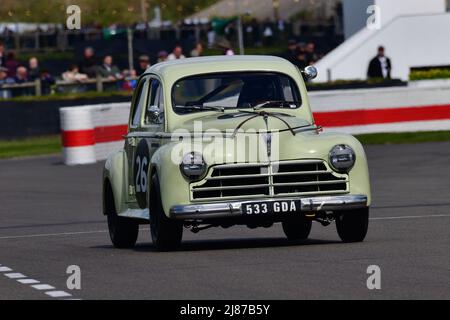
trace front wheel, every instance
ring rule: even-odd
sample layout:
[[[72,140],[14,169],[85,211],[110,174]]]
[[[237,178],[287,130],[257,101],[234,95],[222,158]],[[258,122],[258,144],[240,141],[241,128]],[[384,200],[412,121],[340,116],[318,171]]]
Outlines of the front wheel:
[[[109,233],[111,241],[116,248],[131,248],[135,246],[138,237],[139,227],[138,223],[129,218],[120,217],[114,212],[109,212],[107,216]]]
[[[153,243],[158,251],[168,251],[177,249],[181,244],[183,229],[183,225],[181,222],[172,220],[165,215],[162,204],[160,193],[160,187],[158,178],[155,174],[152,179],[152,184],[150,200],[149,202],[150,206],[150,227]]]
[[[336,216],[336,225],[337,231],[339,236],[343,242],[362,242],[365,238],[368,230],[369,216],[369,208],[368,208],[338,212]]]
[[[303,217],[296,217],[282,222],[282,227],[285,234],[290,241],[301,240],[306,240],[309,236],[311,229],[312,225],[312,221]]]

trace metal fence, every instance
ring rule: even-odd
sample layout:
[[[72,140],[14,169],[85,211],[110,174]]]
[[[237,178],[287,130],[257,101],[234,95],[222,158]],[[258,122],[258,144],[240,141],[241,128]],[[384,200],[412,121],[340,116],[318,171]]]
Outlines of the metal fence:
[[[115,33],[110,34],[103,29],[95,28],[88,28],[80,30],[55,29],[44,31],[38,29],[31,32],[16,33],[8,32],[0,33],[0,39],[5,42],[8,48],[17,52],[24,52],[42,50],[54,50],[63,51],[72,50],[77,43],[82,42],[101,40],[110,37],[119,37],[122,35],[126,38],[126,28],[118,28]],[[211,26],[198,24],[200,25],[184,26],[164,26],[157,28],[149,28],[141,30],[133,29],[133,38],[138,39],[152,39],[157,40],[174,39],[178,41],[182,39],[191,38],[197,41],[206,38],[206,34]]]
[[[45,83],[38,79],[34,81],[17,84],[6,84],[0,85],[0,98],[10,98],[20,96],[40,96],[52,93],[84,92],[91,91],[101,92],[115,90],[126,90],[120,86],[124,83],[138,79],[133,77],[129,77],[122,80],[113,80],[99,77],[92,79],[88,79],[81,81],[72,81],[58,80],[47,88]]]

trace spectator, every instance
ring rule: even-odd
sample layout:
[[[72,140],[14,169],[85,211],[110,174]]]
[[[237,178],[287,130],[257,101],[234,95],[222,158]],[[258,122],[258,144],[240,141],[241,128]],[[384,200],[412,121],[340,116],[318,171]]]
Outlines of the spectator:
[[[4,43],[0,41],[0,67],[4,67],[6,62],[6,58],[5,49]]]
[[[378,78],[386,79],[390,79],[391,77],[391,73],[392,67],[391,60],[387,57],[385,55],[385,50],[383,46],[378,47],[378,52],[377,56],[372,59],[369,64],[367,75],[369,79]]]
[[[201,42],[197,42],[195,47],[191,52],[191,57],[199,57],[203,55],[203,44]]]
[[[218,44],[218,48],[222,51],[224,55],[231,56],[235,54],[232,48],[231,44],[228,40],[224,39],[222,39]]]
[[[79,69],[77,65],[73,64],[74,65],[71,65],[67,71],[62,74],[62,78],[64,81],[71,82],[82,82],[88,79],[88,75],[79,72]]]
[[[161,51],[159,52],[158,53],[158,59],[157,61],[158,63],[167,61],[168,57],[168,53],[165,51]]]
[[[112,56],[108,55],[104,58],[102,66],[100,67],[98,71],[101,77],[110,80],[119,80],[123,78],[119,69],[117,66],[113,65],[113,60]]]
[[[304,70],[308,65],[310,65],[305,52],[303,49],[298,49],[296,55],[296,60],[294,63],[300,70]]]
[[[132,69],[134,70],[124,70],[123,74],[124,76],[125,81],[122,84],[122,85],[121,89],[127,91],[131,91],[136,87],[137,83],[137,76],[136,70]]]
[[[253,44],[258,47],[262,46],[261,37],[261,28],[260,24],[257,19],[253,18],[251,22],[252,28],[252,32]]]
[[[168,60],[172,60],[185,59],[185,56],[183,54],[183,50],[181,46],[180,45],[176,45],[172,53],[168,56]]]
[[[212,48],[215,42],[216,38],[216,33],[212,27],[211,26],[208,30],[207,35],[207,42],[208,48]]]
[[[270,46],[274,44],[273,43],[274,33],[272,28],[272,24],[269,19],[267,19],[264,26],[263,37],[264,37],[264,41],[263,41],[266,46]]]
[[[284,58],[294,64],[296,65],[298,48],[297,41],[292,39],[288,41],[288,47],[284,54]]]
[[[141,55],[138,60],[139,67],[138,65],[137,71],[135,71],[135,74],[138,76],[142,75],[151,65],[149,56],[145,55]]]
[[[16,71],[16,73],[15,82],[18,84],[29,82],[29,78],[27,69],[25,67],[21,66],[19,66]]]
[[[55,84],[55,80],[53,76],[47,71],[49,70],[42,70],[40,73],[39,78],[41,82],[41,91],[42,95],[47,95],[51,93],[51,86]]]
[[[2,89],[2,85],[9,84],[14,84],[15,82],[13,78],[8,77],[8,69],[5,68],[0,66],[0,98],[4,98],[5,99],[10,98],[12,97],[11,92],[11,90],[7,89]]]
[[[41,73],[40,71],[38,59],[35,57],[33,57],[29,59],[29,77],[31,81],[35,81],[35,80],[40,78]]]
[[[91,47],[87,47],[84,49],[83,58],[79,64],[80,68],[80,72],[87,75],[90,78],[95,78],[97,74],[98,67],[97,60],[95,57],[95,53],[93,48]]]
[[[7,58],[4,67],[8,69],[8,77],[14,78],[16,75],[17,70],[20,65],[20,63],[15,59],[15,55],[12,51],[7,54]]]
[[[305,50],[306,54],[306,58],[308,62],[308,65],[312,65],[316,63],[318,61],[318,57],[315,51],[315,44],[312,42],[310,42],[306,44]]]
[[[15,83],[18,84],[23,84],[29,82],[30,82],[28,74],[28,70],[23,66],[19,66],[16,71],[16,75],[14,79]],[[14,90],[14,96],[25,96],[32,95],[34,91],[31,87],[26,87],[22,88],[19,88]]]

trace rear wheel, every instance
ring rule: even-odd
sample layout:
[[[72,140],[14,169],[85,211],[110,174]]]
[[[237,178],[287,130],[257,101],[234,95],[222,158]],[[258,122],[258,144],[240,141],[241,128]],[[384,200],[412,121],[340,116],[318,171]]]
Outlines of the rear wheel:
[[[368,229],[369,217],[369,208],[362,208],[364,209],[351,210],[347,211],[339,212],[336,217],[336,225],[337,231],[339,236],[343,242],[363,242],[367,234]]]
[[[107,186],[106,195],[105,193],[106,199],[105,200],[106,202],[108,226],[110,238],[115,248],[130,248],[135,246],[138,237],[139,227],[138,223],[132,219],[118,216],[115,207],[114,200],[110,186]]]
[[[295,217],[282,222],[283,230],[289,241],[300,240],[304,240],[308,238],[311,230],[312,225],[312,221],[303,217]]]
[[[153,243],[158,251],[168,251],[177,249],[181,244],[183,229],[183,225],[181,222],[169,219],[165,214],[162,205],[159,181],[157,175],[152,176],[152,184],[150,200],[150,212],[151,216],[150,221],[150,227]]]

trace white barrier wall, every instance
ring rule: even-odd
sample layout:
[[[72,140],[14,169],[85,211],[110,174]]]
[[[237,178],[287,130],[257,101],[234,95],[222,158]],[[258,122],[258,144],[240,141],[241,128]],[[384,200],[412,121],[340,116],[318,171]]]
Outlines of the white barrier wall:
[[[309,93],[311,105],[316,123],[324,127],[324,131],[335,131],[355,134],[366,133],[450,130],[450,86],[437,86],[433,87],[406,87],[371,89],[320,91]],[[61,122],[64,150],[64,163],[69,165],[90,163],[106,159],[109,154],[121,149],[124,144],[124,136],[127,132],[128,115],[130,107],[130,103],[119,103],[88,106],[73,107],[60,109],[61,115]]]
[[[316,64],[319,74],[314,82],[325,82],[329,80],[346,79],[366,79],[368,65],[370,61],[377,53],[378,46],[383,45],[386,49],[386,55],[391,58],[393,67],[391,77],[408,80],[411,67],[436,66],[443,66],[450,65],[450,43],[446,35],[446,30],[450,30],[450,14],[435,14],[397,17],[392,21],[383,26],[381,30],[371,30],[364,28],[328,54]]]
[[[309,94],[312,109],[316,122],[326,130],[342,132],[353,134],[390,132],[406,132],[429,131],[450,130],[450,86],[420,87],[402,87],[371,89],[345,90],[337,90],[313,92]]]
[[[447,5],[446,0],[379,0],[375,0],[375,4],[381,9],[381,25],[383,26],[395,19],[396,17],[410,15],[418,15],[441,14],[447,12]]]

